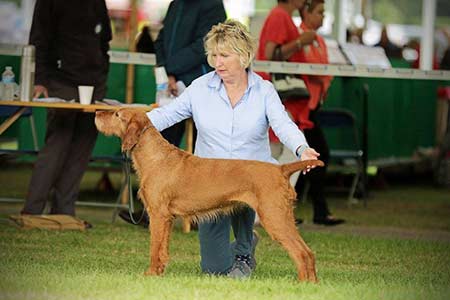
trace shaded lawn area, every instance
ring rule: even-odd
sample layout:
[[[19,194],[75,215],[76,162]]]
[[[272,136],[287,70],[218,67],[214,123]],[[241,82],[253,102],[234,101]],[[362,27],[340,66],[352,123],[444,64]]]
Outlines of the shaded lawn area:
[[[78,216],[93,223],[94,228],[86,232],[67,232],[17,229],[7,221],[7,216],[20,210],[21,204],[0,204],[0,299],[287,299],[448,299],[450,292],[450,192],[437,189],[428,184],[390,186],[387,190],[371,191],[367,209],[358,204],[349,208],[344,198],[330,198],[329,202],[334,213],[347,219],[347,224],[333,228],[327,228],[311,224],[312,213],[310,203],[300,203],[295,212],[307,222],[298,228],[304,238],[316,255],[319,284],[297,283],[295,267],[284,250],[267,236],[262,228],[256,227],[262,237],[256,251],[258,265],[253,277],[245,281],[202,275],[199,266],[199,245],[196,231],[184,235],[178,222],[175,226],[170,245],[171,260],[164,277],[159,278],[142,276],[148,265],[148,251],[149,235],[147,230],[139,226],[131,226],[119,220],[111,224],[112,209],[77,207]],[[0,173],[0,197],[24,197],[29,179],[29,169],[1,168]],[[114,201],[116,194],[94,192],[94,187],[101,174],[97,172],[89,172],[83,180],[80,201]],[[117,187],[119,176],[115,173],[113,180]]]

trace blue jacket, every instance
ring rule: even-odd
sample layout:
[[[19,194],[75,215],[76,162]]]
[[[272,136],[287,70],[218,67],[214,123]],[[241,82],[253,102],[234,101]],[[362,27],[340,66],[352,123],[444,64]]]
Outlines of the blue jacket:
[[[165,67],[167,74],[175,76],[177,80],[181,80],[187,86],[196,78],[212,70],[207,63],[203,43],[203,38],[209,31],[213,25],[225,21],[226,15],[222,1],[218,0],[174,0],[170,4],[161,29],[155,42],[155,50],[158,65]]]

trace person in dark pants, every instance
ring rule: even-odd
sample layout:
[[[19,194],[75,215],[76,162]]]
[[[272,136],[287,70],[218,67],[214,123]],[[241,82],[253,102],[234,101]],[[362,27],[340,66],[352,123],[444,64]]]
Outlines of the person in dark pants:
[[[310,146],[320,153],[320,159],[324,162],[325,166],[321,168],[316,168],[304,176],[299,176],[295,186],[295,188],[297,195],[302,195],[307,181],[310,183],[310,188],[309,192],[313,200],[313,214],[315,223],[326,225],[336,225],[342,223],[343,219],[329,218],[331,213],[328,207],[323,186],[330,155],[327,141],[318,121],[316,118],[317,109],[309,112],[309,120],[317,125],[312,128],[302,130]]]
[[[177,81],[182,81],[185,86],[189,86],[194,79],[212,70],[212,68],[208,65],[203,44],[203,38],[212,26],[226,19],[226,14],[222,1],[218,0],[173,0],[170,4],[163,22],[163,26],[158,35],[154,43],[157,62],[157,66],[164,66],[168,76],[170,93],[174,96],[178,96]],[[185,129],[185,122],[183,121],[160,132],[164,138],[172,144],[178,147],[180,145]],[[128,211],[122,211],[118,214],[122,219],[133,224],[132,220]],[[148,217],[144,214],[140,224],[147,228],[148,225]],[[133,219],[138,220],[142,214],[142,210],[133,214]],[[194,130],[194,139],[195,141],[196,130]]]
[[[344,223],[344,219],[334,217],[331,213],[328,207],[325,195],[325,187],[326,169],[329,159],[329,148],[319,122],[317,122],[316,115],[322,104],[326,100],[327,92],[332,80],[331,76],[321,76],[305,75],[303,77],[310,93],[310,97],[306,103],[298,102],[291,106],[292,112],[301,111],[306,113],[298,113],[299,118],[296,120],[302,129],[311,147],[315,148],[321,154],[320,159],[325,162],[325,167],[313,170],[305,176],[299,176],[295,188],[298,195],[302,194],[301,189],[308,180],[310,184],[310,193],[313,205],[313,223],[321,225],[332,226]],[[299,10],[302,20],[299,30],[302,32],[316,31],[322,26],[324,15],[324,0],[312,0],[306,2],[305,6]],[[323,38],[317,34],[312,44],[302,47],[299,58],[300,62],[309,63],[313,63],[328,64],[328,59],[327,48]]]
[[[265,21],[260,35],[257,59],[262,60],[272,60],[277,46],[281,45],[280,50],[284,59],[290,62],[303,63],[315,63],[328,64],[327,50],[323,38],[315,32],[322,25],[324,9],[324,0],[278,0],[277,6],[272,9]],[[320,159],[327,163],[329,155],[328,147],[322,131],[315,121],[314,112],[320,107],[320,103],[326,98],[326,93],[331,81],[331,77],[323,76],[302,76],[311,95],[309,99],[284,99],[283,103],[293,120],[304,133],[309,144],[321,154]],[[311,193],[314,210],[313,222],[322,225],[333,225],[342,224],[344,220],[336,218],[329,211],[324,193],[325,167],[310,172],[305,178],[311,182]],[[269,135],[271,141],[272,155],[280,158],[283,148],[278,139],[270,130]],[[292,20],[292,15],[295,10],[299,11],[302,17],[302,23],[299,29]],[[301,188],[304,183],[305,176],[300,174],[296,187],[297,194],[301,196]],[[272,80],[269,73],[260,73],[265,80]],[[297,224],[303,223],[302,219],[296,219]]]
[[[36,0],[29,43],[36,47],[36,68],[34,96],[55,97],[67,100],[74,99],[78,101],[78,85],[94,85],[93,101],[103,99],[106,92],[106,84],[109,65],[109,58],[107,53],[112,35],[105,0]],[[26,201],[21,213],[34,215],[43,213],[48,197],[52,194],[51,214],[75,215],[75,202],[78,197],[80,182],[87,165],[97,137],[97,132],[94,122],[94,114],[62,109],[47,109],[47,128],[44,146],[40,152],[36,161],[26,197]]]

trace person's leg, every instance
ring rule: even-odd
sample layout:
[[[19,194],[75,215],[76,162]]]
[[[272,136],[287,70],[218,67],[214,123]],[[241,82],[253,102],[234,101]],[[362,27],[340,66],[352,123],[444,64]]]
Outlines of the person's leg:
[[[94,122],[94,114],[88,113],[78,112],[77,115],[74,128],[73,137],[71,141],[71,147],[65,161],[63,168],[64,172],[55,183],[55,204],[52,208],[51,213],[56,214],[62,214],[75,215],[75,203],[78,197],[81,180],[90,160],[92,150],[95,145],[97,135],[97,131]]]
[[[258,239],[254,234],[253,230],[253,226],[256,214],[253,209],[246,207],[232,215],[231,219],[235,240],[232,244],[232,249],[234,256],[234,260],[233,265],[227,276],[233,278],[241,279],[250,277],[256,267],[255,250]]]
[[[93,148],[94,148],[98,132],[95,125],[95,115],[92,113],[76,112],[76,116],[74,124],[72,138],[70,142],[70,148],[66,157],[63,168],[64,176],[59,176],[59,178],[55,183],[55,204],[52,208],[52,213],[57,214],[64,214],[75,215],[75,202],[78,198],[80,183],[89,162]],[[103,85],[94,88],[93,101],[103,99],[107,88]],[[75,94],[77,92],[75,87]]]
[[[320,168],[315,168],[305,175],[300,175],[295,187],[297,194],[301,195],[304,184],[306,180],[310,182],[310,187],[309,192],[311,196],[313,205],[314,214],[312,219],[317,219],[326,218],[330,213],[325,196],[324,185],[326,173],[326,169],[329,159],[329,149],[323,132],[319,126],[313,127],[315,128],[304,130],[304,133],[309,145],[321,154],[320,155],[319,159],[325,163],[325,166]]]
[[[74,117],[66,111],[49,109],[47,113],[47,127],[44,147],[39,152],[38,157],[35,163],[29,185],[25,203],[22,214],[42,214],[49,196],[49,194],[55,182],[58,178],[68,152],[72,132],[71,127]]]
[[[238,212],[234,213],[231,217],[231,223],[235,239],[236,242],[232,244],[234,246],[232,250],[234,255],[253,255],[253,249],[252,245],[253,237],[253,226],[255,218],[255,211],[248,207],[246,207]]]
[[[24,206],[21,213],[26,214],[42,214],[46,204],[50,192],[53,187],[56,180],[60,177],[64,162],[69,152],[73,131],[76,113],[70,110],[56,109],[47,109],[47,118],[45,144],[41,150],[35,163],[32,175],[30,181]],[[72,91],[67,91],[65,87],[51,80],[47,88],[50,96],[65,99],[73,99]]]
[[[234,258],[230,245],[230,240],[231,220],[230,216],[219,216],[216,220],[199,223],[199,235],[201,259],[201,270],[205,273],[219,275],[225,275],[231,268],[233,264]]]
[[[310,193],[313,205],[313,223],[331,226],[340,224],[346,221],[342,219],[334,218],[331,214],[328,207],[325,195],[325,190],[326,168],[329,161],[329,149],[323,132],[320,126],[315,126],[313,129],[305,130],[305,136],[310,146],[312,147],[321,154],[319,158],[325,163],[325,167],[321,168],[316,168],[310,171],[305,177],[310,183]],[[298,180],[295,188],[297,193],[299,194],[302,181]]]
[[[321,154],[320,158],[325,164],[325,166],[311,171],[310,177],[309,175],[311,196],[313,201],[314,215],[314,219],[318,219],[326,217],[331,214],[330,213],[326,199],[325,194],[325,188],[326,172],[329,160],[329,148],[323,132],[319,126],[315,126],[310,132],[310,136],[315,146],[313,147]]]

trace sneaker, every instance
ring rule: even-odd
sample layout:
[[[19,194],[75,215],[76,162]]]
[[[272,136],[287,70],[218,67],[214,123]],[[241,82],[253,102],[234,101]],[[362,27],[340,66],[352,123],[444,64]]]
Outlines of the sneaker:
[[[259,241],[259,236],[257,232],[253,230],[253,234],[251,254],[247,255],[236,255],[233,265],[231,269],[226,275],[231,278],[242,279],[248,278],[251,274],[256,268],[257,262],[256,264],[255,253],[256,247]]]
[[[90,223],[86,221],[82,221],[84,222],[85,229],[92,229],[93,227],[94,226]]]
[[[251,264],[251,260],[250,255],[235,255],[235,260],[232,267],[228,273],[227,272],[227,277],[231,278],[240,279],[244,279],[249,278],[253,270],[252,269],[250,265]]]

